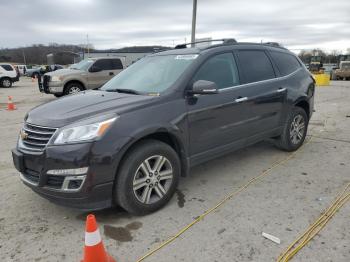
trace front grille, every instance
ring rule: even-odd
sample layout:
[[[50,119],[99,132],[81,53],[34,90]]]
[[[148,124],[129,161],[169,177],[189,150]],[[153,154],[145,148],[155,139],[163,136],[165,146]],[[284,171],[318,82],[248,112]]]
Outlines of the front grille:
[[[64,176],[60,176],[48,175],[47,178],[47,183],[46,183],[49,187],[57,189],[61,189],[63,183],[65,178]]]
[[[32,182],[37,183],[39,182],[39,173],[33,170],[26,168],[23,174],[24,177],[28,180]]]
[[[43,151],[50,139],[52,137],[56,130],[56,128],[52,128],[33,125],[28,123],[25,123],[22,131],[21,140],[24,149],[31,151]]]

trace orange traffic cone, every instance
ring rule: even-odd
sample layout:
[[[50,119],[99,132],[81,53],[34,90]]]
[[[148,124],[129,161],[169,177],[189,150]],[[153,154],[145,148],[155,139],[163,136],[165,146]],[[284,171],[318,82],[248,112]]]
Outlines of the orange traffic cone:
[[[12,99],[12,97],[10,96],[8,96],[7,110],[10,111],[12,111],[16,109],[16,107],[13,102]]]
[[[84,256],[83,260],[80,261],[82,262],[116,262],[116,260],[112,258],[109,254],[106,253],[100,234],[95,217],[95,216],[91,214],[87,216],[86,222],[85,239]]]

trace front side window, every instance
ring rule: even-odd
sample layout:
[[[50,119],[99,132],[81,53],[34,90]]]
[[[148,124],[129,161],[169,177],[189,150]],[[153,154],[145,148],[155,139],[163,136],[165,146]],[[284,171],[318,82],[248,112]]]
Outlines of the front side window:
[[[294,72],[299,68],[302,67],[297,59],[297,58],[290,54],[280,52],[272,51],[270,53],[272,58],[276,65],[278,69],[282,75],[283,76],[290,74]]]
[[[243,83],[249,83],[261,81],[270,79],[275,78],[275,74],[270,60],[264,51],[256,50],[241,50],[236,53],[239,59],[240,68],[243,78]]]
[[[198,80],[203,80],[210,81],[216,83],[217,87],[220,89],[234,86],[239,84],[239,80],[237,67],[232,53],[225,53],[223,54],[216,55],[210,58],[203,64],[199,70],[195,75],[192,81],[194,82]]]
[[[101,69],[102,70],[113,70],[112,66],[111,59],[99,59],[101,60],[97,60],[94,64],[94,66],[95,66]]]
[[[191,54],[189,55],[156,55],[145,57],[131,65],[113,78],[102,87],[101,90],[112,91],[119,89],[132,90],[142,93],[160,93],[171,87],[179,78],[186,69],[198,56],[197,54]]]

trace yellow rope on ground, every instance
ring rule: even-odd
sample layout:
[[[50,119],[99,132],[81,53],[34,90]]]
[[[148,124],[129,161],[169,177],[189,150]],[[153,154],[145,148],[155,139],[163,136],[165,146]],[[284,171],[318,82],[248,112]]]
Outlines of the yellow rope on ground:
[[[285,158],[279,161],[274,162],[273,165],[259,175],[255,177],[250,180],[244,185],[240,187],[240,188],[229,194],[223,199],[219,202],[213,207],[208,210],[201,215],[190,223],[184,227],[177,233],[162,243],[157,247],[153,249],[137,260],[137,262],[141,262],[172,242],[188,230],[194,225],[200,221],[206,216],[216,210],[226,202],[234,197],[244,190],[249,186],[254,183],[261,180],[264,177],[268,175],[270,171],[278,167],[288,161],[298,153],[302,149],[300,149],[290,154]],[[311,141],[312,137],[305,143],[304,143],[303,147]]]
[[[299,237],[278,257],[277,262],[287,262],[313,238],[317,234],[323,229],[326,224],[333,216],[350,198],[350,183],[348,183],[345,188],[342,192],[338,194],[335,200],[332,204],[313,224],[309,226],[309,228]]]

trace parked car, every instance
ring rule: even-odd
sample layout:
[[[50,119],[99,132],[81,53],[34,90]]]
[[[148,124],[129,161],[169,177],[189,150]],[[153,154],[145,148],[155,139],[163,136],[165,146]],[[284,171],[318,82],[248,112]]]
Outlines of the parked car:
[[[184,44],[173,50],[150,55],[133,64],[97,90],[91,90],[68,96],[36,107],[26,114],[24,125],[20,132],[17,147],[12,151],[14,164],[19,171],[22,182],[42,196],[59,204],[86,209],[97,209],[118,205],[131,213],[140,215],[155,211],[164,206],[173,196],[181,176],[188,176],[191,167],[271,137],[278,147],[287,151],[297,150],[304,142],[310,117],[313,111],[315,83],[311,75],[299,59],[285,48],[262,44],[237,43],[232,40],[222,44],[200,48],[186,48]],[[79,70],[90,68],[94,60],[86,60]]]
[[[21,76],[27,75],[26,74],[26,73],[28,69],[26,65],[17,65],[18,68]]]
[[[0,86],[8,88],[12,86],[13,83],[19,81],[19,76],[15,68],[11,64],[5,63],[0,63]]]
[[[77,93],[84,90],[91,89],[95,89],[100,87],[123,70],[124,66],[120,58],[110,57],[104,58],[91,58],[83,60],[77,64],[72,65],[67,69],[48,73],[43,76],[43,82],[39,81],[39,90],[48,94],[53,94],[57,97],[65,95]]]
[[[350,80],[350,61],[341,61],[339,67],[334,70],[332,74],[332,80]]]
[[[29,69],[28,68],[25,75],[32,78],[38,78],[40,74],[40,71],[41,67],[33,67]]]
[[[26,76],[33,78],[35,78],[40,79],[38,78],[48,72],[59,70],[65,68],[61,65],[55,64],[53,65],[44,65],[39,67],[35,67],[27,70]]]

